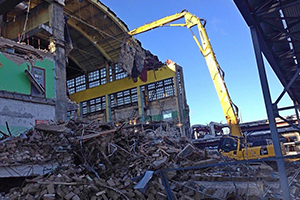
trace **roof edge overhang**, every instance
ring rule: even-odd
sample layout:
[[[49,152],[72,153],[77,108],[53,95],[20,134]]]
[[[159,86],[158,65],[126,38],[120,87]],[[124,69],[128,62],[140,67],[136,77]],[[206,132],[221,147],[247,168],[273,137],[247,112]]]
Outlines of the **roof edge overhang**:
[[[117,15],[106,6],[98,0],[87,0],[90,2],[94,4],[95,5],[109,16],[120,28],[121,29],[125,32],[129,32],[129,30],[127,26],[121,19],[117,17]]]
[[[250,11],[250,5],[244,0],[233,0],[248,26],[249,27],[255,27],[255,28],[257,32],[259,42],[261,51],[264,55],[265,57],[268,61],[279,80],[285,88],[288,84],[287,80],[284,77],[281,70],[276,61],[270,49],[263,36],[263,33],[261,28],[258,23],[255,19],[254,15],[254,11]],[[296,98],[294,94],[289,90],[288,89],[288,93],[291,98],[295,100]]]

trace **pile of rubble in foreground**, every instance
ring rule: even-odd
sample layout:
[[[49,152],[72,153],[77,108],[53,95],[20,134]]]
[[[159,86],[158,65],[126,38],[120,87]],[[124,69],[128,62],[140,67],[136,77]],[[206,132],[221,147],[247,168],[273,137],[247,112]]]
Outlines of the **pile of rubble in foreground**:
[[[38,199],[46,200],[59,199],[73,200],[86,199],[96,200],[139,199],[167,199],[171,196],[175,199],[267,199],[280,199],[279,178],[278,173],[265,163],[257,163],[250,165],[217,165],[224,160],[216,152],[196,149],[187,139],[175,137],[178,133],[175,128],[153,125],[126,125],[117,127],[95,121],[88,124],[77,120],[70,120],[67,124],[49,125],[41,124],[18,137],[3,137],[0,141],[0,169],[14,169],[12,173],[19,169],[26,169],[26,178],[21,187],[11,188],[7,193],[0,195],[0,199],[23,199],[27,200]],[[288,170],[292,196],[296,198],[300,193],[299,187],[300,183],[297,179],[300,166],[296,163],[289,163]],[[38,166],[42,168],[43,173],[38,173]]]

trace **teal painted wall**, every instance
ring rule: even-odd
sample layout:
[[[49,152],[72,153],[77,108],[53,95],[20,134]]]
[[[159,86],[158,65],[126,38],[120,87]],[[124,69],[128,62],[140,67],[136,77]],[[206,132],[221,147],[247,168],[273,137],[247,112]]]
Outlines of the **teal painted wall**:
[[[30,95],[31,93],[31,83],[25,73],[25,69],[30,70],[27,64],[25,63],[18,65],[13,62],[0,53],[0,63],[3,65],[0,68],[0,90],[8,91],[9,92],[13,92]],[[44,60],[35,62],[34,66],[45,69],[45,86],[46,98],[55,98],[55,89],[54,84],[55,86],[54,71],[54,62],[45,58]]]
[[[17,136],[26,131],[30,129],[31,128],[20,126],[9,126],[10,131],[13,136]],[[0,125],[0,131],[1,131],[9,135],[9,133],[6,127],[6,125]]]

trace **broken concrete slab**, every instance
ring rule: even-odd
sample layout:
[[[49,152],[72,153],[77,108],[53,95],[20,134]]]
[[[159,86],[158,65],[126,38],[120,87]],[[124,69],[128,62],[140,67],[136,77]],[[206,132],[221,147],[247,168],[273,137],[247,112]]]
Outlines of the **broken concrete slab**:
[[[36,129],[40,131],[43,131],[53,133],[71,133],[71,129],[70,129],[64,124],[57,125],[55,124],[38,124],[35,126],[35,130]]]
[[[49,164],[47,163],[45,164],[34,164],[36,165],[28,164],[10,165],[4,166],[0,166],[0,176],[1,178],[14,177],[23,177],[41,175],[45,175],[52,171],[54,169],[60,165],[57,163],[53,163]]]

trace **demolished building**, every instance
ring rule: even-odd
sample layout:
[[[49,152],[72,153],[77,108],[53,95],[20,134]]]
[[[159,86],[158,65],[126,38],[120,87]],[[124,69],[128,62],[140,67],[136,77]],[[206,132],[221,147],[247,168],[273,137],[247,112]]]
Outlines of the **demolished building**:
[[[15,178],[21,178],[21,185],[7,186],[5,194],[1,194],[0,199],[164,199],[231,199],[235,198],[256,199],[260,198],[281,199],[279,183],[281,174],[264,162],[251,165],[246,161],[235,162],[224,158],[218,152],[197,149],[185,138],[174,137],[182,135],[189,122],[182,72],[182,68],[174,63],[175,68],[168,68],[149,52],[145,51],[145,55],[152,64],[145,67],[122,66],[118,61],[121,44],[128,30],[127,26],[108,8],[96,0],[5,0],[0,2],[1,26],[1,53],[0,57],[1,97],[1,132],[3,136],[0,141],[1,157],[0,155],[1,186],[14,182]],[[287,165],[291,196],[297,198],[300,194],[298,177],[299,171],[299,162],[292,162]],[[36,128],[28,130],[17,137],[13,137],[11,133],[18,132],[34,124]],[[73,113],[76,117],[77,111],[86,121],[74,118],[64,123]],[[122,123],[127,122],[133,118],[143,123],[137,124]],[[168,121],[180,128],[181,135],[176,128],[168,126]],[[145,122],[159,121],[158,127]],[[57,120],[58,124],[38,124]],[[70,98],[79,104],[79,108],[68,99],[68,92]],[[23,124],[19,131],[15,121]],[[14,78],[8,80],[8,75]]]
[[[0,69],[1,78],[1,101],[8,102],[1,104],[0,111],[5,114],[1,115],[0,127],[2,132],[8,133],[7,124],[13,129],[14,134],[18,134],[35,124],[68,119],[75,113],[89,120],[97,119],[103,121],[112,122],[128,121],[132,119],[138,119],[143,123],[154,121],[163,121],[175,123],[184,135],[189,126],[189,110],[185,94],[182,68],[176,64],[176,69],[171,69],[158,60],[157,56],[143,49],[148,59],[147,66],[128,72],[126,67],[121,65],[118,61],[122,42],[129,30],[126,25],[107,7],[99,1],[89,0],[78,1],[74,0],[58,0],[44,1],[38,0],[24,1],[1,1],[1,31],[2,55],[6,58],[0,59],[3,65]],[[13,63],[13,67],[4,60],[8,59]],[[8,74],[13,74],[10,79],[5,78]]]
[[[60,101],[58,97],[59,93],[56,89],[61,83],[55,79],[55,60],[52,54],[36,49],[31,46],[18,43],[4,38],[0,38],[0,61],[1,65],[0,70],[0,131],[3,133],[17,135],[37,124],[43,122],[49,122],[55,119],[60,119],[64,113],[62,112],[56,112]],[[74,103],[70,102],[66,97],[60,102],[64,104],[64,108],[65,114],[69,110],[76,110],[78,106]]]

